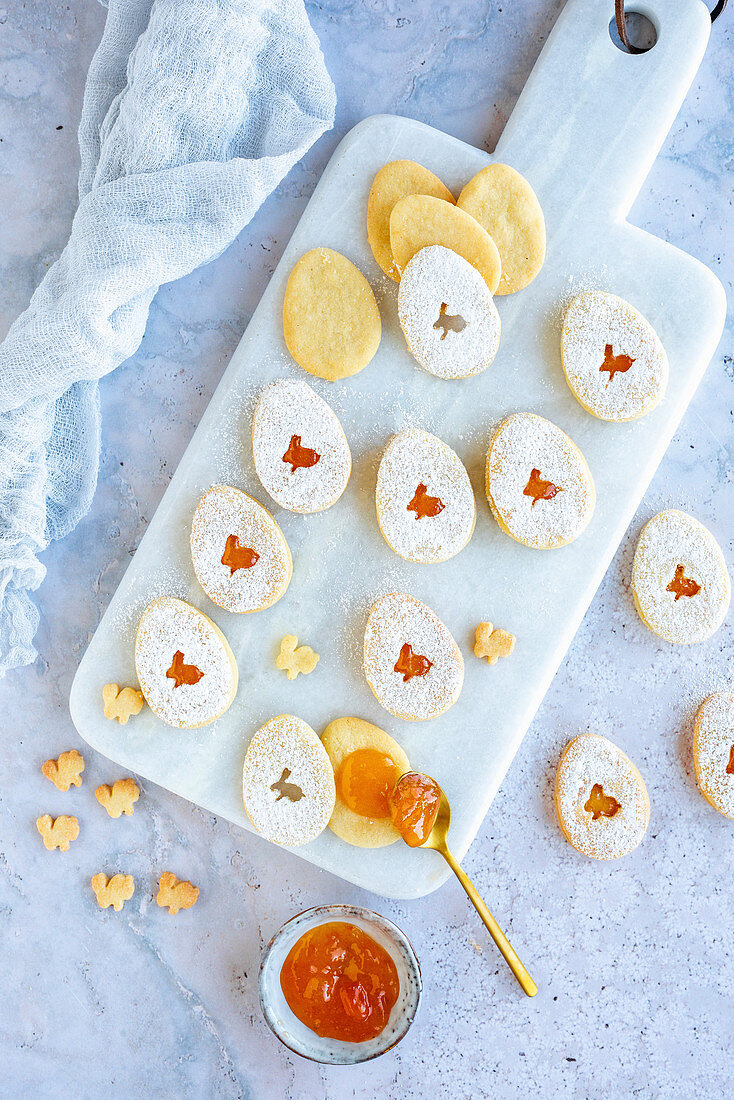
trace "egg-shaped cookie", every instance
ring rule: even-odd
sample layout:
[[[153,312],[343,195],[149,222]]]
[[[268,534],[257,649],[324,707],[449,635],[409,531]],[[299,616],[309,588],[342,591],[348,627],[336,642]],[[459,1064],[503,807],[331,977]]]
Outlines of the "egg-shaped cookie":
[[[599,419],[610,421],[629,421],[645,415],[659,403],[666,390],[669,372],[667,356],[659,338],[649,322],[630,304],[616,295],[597,291],[580,293],[571,300],[564,315],[561,338],[561,354],[564,371],[570,388],[582,406]]]
[[[498,350],[500,338],[500,318],[486,283],[475,267],[456,252],[441,245],[433,245],[419,250],[406,265],[401,278],[398,297],[398,317],[411,354],[427,372],[443,378],[467,378],[482,372],[491,364]]]
[[[357,847],[376,848],[394,843],[400,837],[391,820],[389,796],[401,775],[410,770],[408,757],[400,745],[382,729],[358,717],[344,717],[331,722],[321,737],[334,771],[336,784],[336,799],[329,827],[340,838]]]
[[[589,523],[595,507],[595,489],[591,473],[581,452],[567,435],[553,423],[533,413],[524,412],[511,415],[501,422],[491,441],[486,461],[486,493],[492,512],[503,531],[527,546],[539,549],[551,549],[563,546],[578,538]]]
[[[246,613],[262,610],[274,604],[286,591],[291,578],[292,564],[290,552],[282,532],[270,513],[249,495],[231,486],[215,485],[209,489],[199,501],[193,518],[190,539],[193,566],[199,583],[212,601],[228,611]]]
[[[142,613],[136,636],[135,649],[136,671],[141,690],[150,708],[167,724],[182,729],[198,728],[214,721],[228,709],[234,699],[238,683],[238,671],[235,658],[225,637],[219,629],[207,616],[191,605],[174,597],[160,597],[151,602]]]
[[[708,697],[699,707],[695,718],[693,741],[693,757],[697,784],[707,802],[717,811],[734,820],[734,692],[718,692]]]
[[[320,247],[305,253],[292,269],[286,286],[283,308],[283,330],[286,344],[295,361],[309,373],[330,381],[346,378],[360,372],[374,357],[381,339],[381,323],[379,309],[372,289],[358,268],[345,257],[331,248]]]
[[[456,205],[475,218],[493,239],[499,252],[502,271],[496,294],[503,295],[513,293],[525,287],[536,277],[544,262],[546,249],[546,231],[542,208],[529,182],[513,168],[497,162],[482,169],[463,187]]]
[[[590,858],[601,860],[616,859],[634,850],[642,840],[649,823],[650,803],[645,784],[639,771],[626,754],[605,737],[594,734],[584,734],[570,741],[564,750],[560,760],[555,781],[554,800],[559,823],[566,839],[578,851]]]
[[[367,210],[367,233],[369,243],[376,261],[385,274],[395,281],[400,281],[400,274],[395,266],[390,240],[390,216],[395,205],[401,198],[416,194],[428,195],[455,204],[454,197],[438,177],[428,169],[414,161],[401,159],[388,162],[379,170],[374,178],[369,195]]]
[[[439,716],[455,703],[461,692],[464,674],[464,663],[459,649],[449,630],[432,610],[416,598],[401,592],[392,592],[378,599],[369,611],[364,640],[364,670],[369,685],[379,703],[396,717],[411,721],[423,721]]]
[[[452,448],[432,434],[416,428],[407,428],[393,436],[385,449],[378,470],[376,490],[376,505],[378,524],[387,543],[397,554],[409,561],[424,564],[442,562],[452,557],[465,547],[474,531],[476,508],[472,488],[466,469]]]
[[[636,607],[644,623],[655,633],[669,642],[688,644],[704,641],[719,628],[727,612],[731,596],[730,578],[722,551],[711,533],[694,517],[674,509],[668,509],[653,517],[644,527],[639,538],[633,561],[631,585]]]
[[[351,471],[351,456],[348,442],[338,419],[328,404],[303,380],[281,379],[266,386],[260,394],[252,422],[253,457],[257,474],[268,493],[281,507],[303,514],[321,511],[336,503],[346,487]]]
[[[334,773],[327,753],[314,730],[300,718],[284,713],[271,719],[255,733],[248,747],[243,764],[242,790],[245,809],[256,831],[268,840],[289,847],[303,845],[315,839],[326,827],[334,809],[335,793]]]
[[[395,204],[390,217],[390,241],[395,264],[399,272],[403,272],[414,255],[423,248],[433,245],[441,245],[459,254],[477,269],[487,284],[490,294],[494,294],[500,281],[501,267],[500,258],[494,241],[471,215],[442,199],[424,195],[412,195],[401,199]]]

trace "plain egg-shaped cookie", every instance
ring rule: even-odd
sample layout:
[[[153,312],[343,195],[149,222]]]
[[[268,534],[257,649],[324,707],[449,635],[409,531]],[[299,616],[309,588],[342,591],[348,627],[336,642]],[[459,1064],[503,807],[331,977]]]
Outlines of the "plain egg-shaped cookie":
[[[406,265],[400,283],[398,297],[398,316],[409,350],[420,366],[430,373],[443,378],[466,378],[481,373],[492,363],[499,347],[501,322],[489,288],[477,269],[457,253],[441,245],[432,245],[418,251]]]
[[[459,697],[463,685],[464,665],[460,651],[450,631],[433,611],[419,600],[405,593],[393,592],[378,599],[369,611],[364,640],[364,671],[369,686],[380,704],[394,716],[410,721],[425,721],[443,714]]]
[[[355,812],[344,801],[339,792],[339,773],[344,761],[353,753],[363,750],[372,750],[390,758],[396,766],[398,777],[410,770],[409,759],[400,745],[382,729],[362,719],[354,717],[343,717],[335,720],[328,725],[322,736],[322,742],[331,762],[337,782],[335,806],[328,826],[336,835],[351,845],[364,848],[378,848],[394,843],[400,836],[389,817],[381,818],[371,818]]]
[[[266,386],[260,394],[252,422],[252,441],[255,469],[265,489],[280,507],[303,514],[321,511],[336,503],[346,487],[351,473],[351,456],[348,442],[338,419],[329,405],[304,380],[280,379]]]
[[[570,388],[581,405],[599,419],[618,422],[636,419],[651,411],[661,400],[666,390],[669,372],[668,359],[660,339],[648,321],[630,304],[616,295],[598,291],[587,291],[574,297],[565,311],[561,336],[561,355],[564,372]]]
[[[381,340],[381,323],[379,310],[373,291],[364,276],[352,262],[332,248],[320,247],[305,253],[292,269],[286,285],[283,308],[283,330],[286,344],[295,361],[309,373],[333,382],[354,375],[363,369],[375,355]]]
[[[369,194],[367,210],[367,233],[369,243],[376,261],[385,274],[395,281],[400,281],[400,274],[395,265],[390,239],[390,217],[395,204],[404,197],[416,194],[426,195],[441,199],[451,204],[456,203],[453,195],[437,176],[425,167],[411,160],[400,159],[388,162],[375,175]]]
[[[192,605],[173,597],[159,597],[148,605],[141,616],[135,643],[135,665],[140,688],[150,708],[167,724],[182,729],[198,728],[214,721],[228,709],[235,697],[238,683],[237,663],[225,636],[208,617]]]
[[[334,808],[335,794],[334,773],[327,753],[316,733],[304,720],[284,713],[271,719],[255,733],[248,747],[243,764],[242,791],[245,809],[256,831],[271,842],[290,847],[303,845],[313,840],[327,827]]]
[[[497,163],[489,165],[478,172],[463,188],[456,205],[472,216],[487,232],[496,244],[501,262],[501,276],[495,292],[499,295],[511,294],[527,286],[538,274],[544,262],[546,249],[546,230],[542,208],[529,182],[511,166]]]
[[[706,527],[693,517],[677,509],[668,509],[654,516],[645,526],[640,535],[633,560],[631,585],[636,607],[644,623],[655,633],[667,641],[682,644],[690,644],[705,641],[720,627],[730,604],[731,586],[727,565],[720,547]]]
[[[291,578],[292,562],[288,545],[280,528],[269,512],[253,498],[232,486],[217,485],[210,488],[199,501],[193,518],[190,537],[192,563],[199,583],[212,601],[229,612],[246,613],[262,610],[274,604],[286,591]]]
[[[446,561],[461,551],[471,538],[475,526],[476,508],[472,487],[466,470],[458,455],[445,443],[436,436],[417,428],[407,428],[393,436],[386,447],[379,465],[376,489],[376,508],[379,527],[388,545],[399,555],[409,561],[424,564]]]
[[[734,692],[719,692],[710,696],[701,703],[695,716],[693,739],[693,756],[696,780],[702,795],[711,806],[730,819],[734,819]]]
[[[501,422],[492,439],[487,456],[485,482],[487,498],[494,516],[503,531],[523,544],[536,549],[555,549],[570,543],[582,534],[592,517],[596,498],[593,478],[581,451],[558,426],[534,413],[523,412],[511,415]]]
[[[395,205],[390,216],[390,238],[393,257],[400,274],[417,252],[431,245],[441,245],[457,253],[476,268],[487,284],[490,294],[494,294],[500,281],[501,265],[499,254],[494,241],[472,216],[445,200],[423,195],[412,195],[399,200]]]
[[[606,738],[595,734],[584,734],[570,741],[564,750],[559,763],[555,782],[554,799],[558,821],[565,837],[576,850],[590,858],[601,860],[616,859],[633,851],[640,843],[649,825],[650,803],[644,781],[638,769],[624,752]]]

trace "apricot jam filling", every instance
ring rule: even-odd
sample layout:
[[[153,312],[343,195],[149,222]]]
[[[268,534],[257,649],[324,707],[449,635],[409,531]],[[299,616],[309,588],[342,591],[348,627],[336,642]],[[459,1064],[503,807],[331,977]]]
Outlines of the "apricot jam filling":
[[[338,770],[336,779],[337,791],[344,804],[356,814],[372,819],[385,819],[390,817],[389,797],[400,775],[400,770],[390,756],[378,750],[370,748],[362,748],[354,751],[345,757]]]
[[[562,489],[550,481],[542,479],[539,469],[533,468],[526,486],[523,491],[523,494],[532,498],[531,508],[540,500],[552,500]]]
[[[410,772],[402,776],[394,788],[390,797],[391,818],[394,825],[406,843],[412,847],[420,846],[428,837],[435,823],[441,799],[441,788],[431,777],[422,773]]]
[[[394,671],[402,675],[405,683],[409,682],[414,677],[425,677],[433,666],[433,662],[423,655],[414,653],[411,644],[405,643],[401,648],[397,661],[394,666]]]
[[[601,784],[597,783],[592,786],[589,798],[584,806],[584,810],[592,813],[592,820],[596,821],[602,816],[612,818],[621,808],[621,804],[613,796],[605,794]]]
[[[682,597],[694,597],[700,590],[700,585],[694,580],[685,576],[685,570],[683,564],[678,564],[675,570],[674,576],[666,588],[666,591],[674,593],[674,602],[676,602]]]
[[[329,922],[312,929],[300,937],[288,953],[280,973],[281,989],[291,1010],[304,1025],[321,1037],[357,1043],[374,1038],[384,1030],[399,994],[400,986],[397,970],[389,953],[359,926],[345,922]]]
[[[204,674],[196,665],[184,663],[184,653],[179,650],[174,653],[172,663],[169,669],[166,673],[166,677],[174,680],[174,688],[186,685],[192,686],[198,683],[202,678]]]

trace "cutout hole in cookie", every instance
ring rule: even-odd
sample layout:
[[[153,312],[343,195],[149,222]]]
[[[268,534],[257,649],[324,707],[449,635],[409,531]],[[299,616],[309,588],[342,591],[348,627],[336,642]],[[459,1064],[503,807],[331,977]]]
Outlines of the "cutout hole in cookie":
[[[414,677],[425,677],[433,666],[433,662],[423,655],[414,652],[410,643],[405,643],[401,648],[398,659],[394,666],[394,671],[403,676],[404,683],[408,682]]]
[[[174,680],[174,689],[184,685],[191,686],[195,685],[203,678],[204,674],[196,665],[184,663],[184,653],[178,649],[173,656],[172,663],[169,669],[166,673],[166,677]]]
[[[734,744],[732,744],[730,751],[730,755],[728,763],[726,769],[726,774],[734,775]]]
[[[240,569],[248,569],[253,567],[259,559],[259,554],[251,548],[242,545],[237,535],[231,533],[227,538],[223,555],[220,562],[230,569],[230,576]]]
[[[595,783],[592,788],[588,799],[584,806],[584,810],[592,814],[592,820],[596,821],[602,816],[610,818],[615,816],[621,808],[621,804],[613,796],[605,794],[601,783]]]
[[[276,802],[286,797],[292,803],[300,801],[303,797],[303,790],[295,784],[288,782],[291,772],[287,767],[283,769],[280,779],[270,786],[270,790],[277,792]]]
[[[467,323],[461,315],[451,315],[447,313],[447,303],[441,303],[439,315],[433,326],[435,330],[442,330],[440,339],[444,340],[449,332],[461,333],[466,327]]]
[[[698,594],[700,590],[700,585],[694,580],[686,576],[683,564],[678,564],[675,570],[674,576],[666,588],[666,591],[674,593],[674,601],[676,602],[682,597],[692,597]]]

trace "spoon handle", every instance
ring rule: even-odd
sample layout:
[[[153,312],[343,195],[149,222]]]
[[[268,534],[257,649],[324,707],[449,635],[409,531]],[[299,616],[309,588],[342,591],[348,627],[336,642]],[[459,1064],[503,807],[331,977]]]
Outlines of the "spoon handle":
[[[482,920],[508,965],[524,991],[530,997],[534,996],[539,990],[507,938],[469,878],[451,853],[448,848],[444,847],[441,852],[458,879]]]

